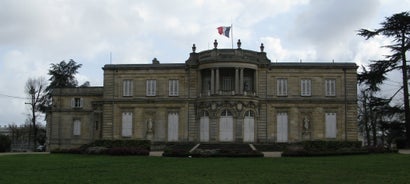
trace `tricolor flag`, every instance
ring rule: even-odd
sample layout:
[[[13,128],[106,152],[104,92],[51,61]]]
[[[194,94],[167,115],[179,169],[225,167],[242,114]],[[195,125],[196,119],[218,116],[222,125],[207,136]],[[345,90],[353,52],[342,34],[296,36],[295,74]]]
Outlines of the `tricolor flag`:
[[[219,34],[222,35],[223,35],[229,38],[229,35],[231,28],[232,27],[228,26],[224,27],[226,26],[221,26],[217,28]]]

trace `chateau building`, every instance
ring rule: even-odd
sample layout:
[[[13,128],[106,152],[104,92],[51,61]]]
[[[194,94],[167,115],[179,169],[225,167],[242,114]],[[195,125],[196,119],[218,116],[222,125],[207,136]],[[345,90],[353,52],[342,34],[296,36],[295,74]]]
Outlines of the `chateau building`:
[[[50,149],[67,148],[75,147],[100,139],[146,139],[156,142],[257,142],[265,143],[274,142],[294,142],[306,140],[357,140],[357,86],[356,71],[357,67],[355,63],[339,63],[271,62],[267,57],[262,43],[259,51],[241,49],[240,40],[236,49],[219,49],[215,40],[213,49],[197,52],[194,44],[188,59],[183,63],[162,64],[155,58],[151,64],[107,64],[102,68],[104,72],[104,82],[103,87],[60,88],[53,91],[53,105],[47,115],[47,126]]]

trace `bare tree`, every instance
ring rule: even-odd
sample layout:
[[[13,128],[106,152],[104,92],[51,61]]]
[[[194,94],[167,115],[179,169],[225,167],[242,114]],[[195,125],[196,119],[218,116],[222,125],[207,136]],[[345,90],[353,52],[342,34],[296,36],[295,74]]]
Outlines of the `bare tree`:
[[[46,94],[45,90],[46,86],[46,82],[44,78],[42,77],[38,77],[40,78],[29,78],[26,83],[25,88],[25,92],[28,96],[30,100],[31,101],[26,103],[26,104],[30,105],[31,115],[31,123],[33,128],[34,144],[34,149],[36,146],[37,128],[36,124],[36,120],[39,112],[40,106]]]

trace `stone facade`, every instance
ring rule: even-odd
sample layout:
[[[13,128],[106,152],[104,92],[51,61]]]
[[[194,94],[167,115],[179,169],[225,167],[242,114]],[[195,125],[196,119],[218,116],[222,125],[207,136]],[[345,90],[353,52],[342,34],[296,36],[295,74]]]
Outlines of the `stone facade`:
[[[53,106],[47,117],[47,124],[50,149],[75,147],[99,139],[147,139],[157,142],[293,142],[305,140],[357,140],[357,96],[356,63],[287,63],[279,62],[273,63],[267,58],[262,46],[260,52],[241,49],[218,49],[213,49],[195,53],[195,47],[185,63],[160,64],[155,58],[152,64],[108,64],[103,67],[104,75],[104,86],[100,87],[56,89],[53,94]]]

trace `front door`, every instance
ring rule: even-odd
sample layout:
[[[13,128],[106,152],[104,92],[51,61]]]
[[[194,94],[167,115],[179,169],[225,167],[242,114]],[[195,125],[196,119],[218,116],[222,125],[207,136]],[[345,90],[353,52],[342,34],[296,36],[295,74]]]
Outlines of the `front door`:
[[[228,111],[226,110],[222,112],[221,115],[219,123],[219,140],[222,142],[229,142],[233,141],[233,119],[232,114]]]

